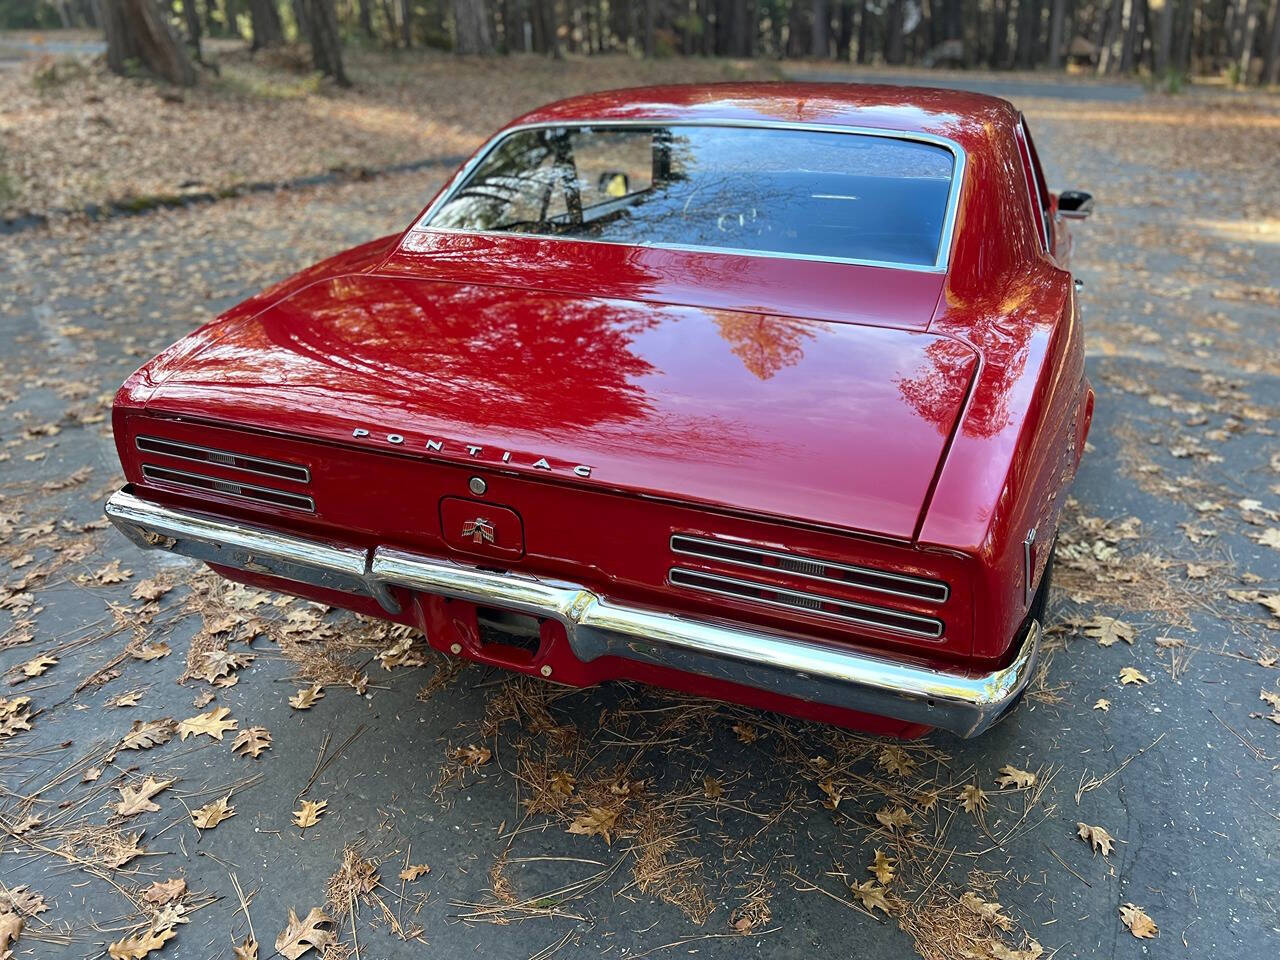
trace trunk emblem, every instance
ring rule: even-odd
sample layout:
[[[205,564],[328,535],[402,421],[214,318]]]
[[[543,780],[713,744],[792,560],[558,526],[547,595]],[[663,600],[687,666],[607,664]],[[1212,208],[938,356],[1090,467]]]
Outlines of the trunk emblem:
[[[479,517],[473,520],[464,523],[461,534],[462,538],[470,538],[474,544],[495,543],[495,530],[490,520],[484,517]]]

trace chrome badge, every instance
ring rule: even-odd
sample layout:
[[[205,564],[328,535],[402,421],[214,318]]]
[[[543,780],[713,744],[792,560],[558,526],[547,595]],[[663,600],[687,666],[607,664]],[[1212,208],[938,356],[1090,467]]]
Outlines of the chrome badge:
[[[470,538],[474,544],[495,543],[495,530],[491,522],[486,517],[478,517],[473,520],[464,523],[461,534],[463,538]]]

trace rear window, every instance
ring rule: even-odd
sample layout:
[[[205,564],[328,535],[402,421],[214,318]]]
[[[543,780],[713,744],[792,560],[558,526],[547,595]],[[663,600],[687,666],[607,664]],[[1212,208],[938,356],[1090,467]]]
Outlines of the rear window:
[[[527,234],[633,245],[689,247],[821,259],[865,260],[931,266],[938,262],[955,161],[949,149],[929,143],[874,135],[785,129],[680,125],[644,127],[559,127],[518,130],[501,139],[428,219],[430,228]]]

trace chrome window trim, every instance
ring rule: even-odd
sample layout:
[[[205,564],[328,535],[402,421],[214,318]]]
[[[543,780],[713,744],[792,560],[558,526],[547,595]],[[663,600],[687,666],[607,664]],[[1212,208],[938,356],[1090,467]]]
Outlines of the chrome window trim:
[[[894,573],[872,568],[829,561],[806,555],[777,551],[761,547],[682,534],[672,534],[669,545],[672,552],[701,559],[807,579],[848,588],[858,588],[933,604],[944,604],[950,599],[950,588],[947,582]],[[918,585],[934,589],[941,588],[942,595],[939,599],[887,588],[840,580],[805,572],[764,566],[742,559],[715,557],[681,548],[676,541],[708,545],[720,550],[759,554],[781,560],[809,562],[859,575]]]
[[[185,490],[196,490],[202,493],[220,495],[238,499],[261,506],[273,506],[315,513],[315,503],[312,497],[292,492],[181,470],[161,465],[143,464],[141,470],[145,479],[162,484],[166,483]],[[160,477],[153,476],[151,472],[157,470],[208,482],[230,484],[246,489],[255,490],[281,497],[305,501],[308,506],[294,505],[286,503],[271,503],[253,497],[181,482]]]
[[[235,452],[218,448],[211,448],[196,444],[159,437],[138,435],[135,439],[135,446],[140,452],[179,459],[190,462],[211,464],[225,468],[298,483],[310,483],[311,477],[309,469],[304,466]],[[142,441],[178,446],[213,454],[220,454],[260,464],[267,464],[301,472],[302,478],[291,477],[231,464],[224,464],[161,450],[147,449],[142,446]]]
[[[1031,215],[1037,226],[1036,230],[1040,243],[1041,251],[1049,256],[1050,250],[1047,213],[1041,207],[1041,186],[1031,154],[1031,147],[1021,113],[1019,116],[1019,121],[1017,126],[1019,157],[1024,166],[1024,178],[1031,193]]]
[[[890,608],[874,606],[822,595],[802,592],[773,585],[680,567],[672,567],[668,574],[668,584],[672,587],[697,591],[725,597],[749,604],[761,604],[797,613],[806,613],[811,616],[838,620],[897,634],[935,640],[943,638],[944,624],[937,619]],[[671,575],[686,575],[703,578],[722,583],[783,594],[805,600],[828,603],[841,607],[926,624],[930,629],[915,630],[904,626],[896,626],[873,620],[825,610],[806,608],[775,600],[747,596],[727,590],[718,590],[713,587],[676,582],[671,579]]]
[[[488,140],[457,172],[411,228],[410,232],[479,236],[514,237],[650,249],[869,266],[929,273],[945,273],[949,265],[960,196],[962,192],[967,162],[965,150],[954,140],[934,134],[885,128],[779,121],[735,119],[677,119],[591,120],[586,118],[558,123],[529,123],[506,128]],[[869,136],[931,144],[948,150],[954,159],[951,185],[934,264],[915,264],[884,260],[806,255],[725,247],[656,243],[620,243],[616,241],[512,233],[508,231],[433,227],[429,221],[453,196],[478,165],[507,137],[531,130],[564,128],[596,128],[708,127],[785,130]]]

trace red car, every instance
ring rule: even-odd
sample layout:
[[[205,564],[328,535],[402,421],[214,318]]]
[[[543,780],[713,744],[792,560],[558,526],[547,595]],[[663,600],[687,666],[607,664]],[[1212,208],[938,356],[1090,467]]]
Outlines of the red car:
[[[582,96],[534,111],[505,128],[466,163],[406,231],[338,254],[255,296],[175,344],[128,379],[115,400],[114,431],[128,485],[109,500],[107,515],[139,545],[197,557],[228,577],[417,627],[442,652],[575,686],[623,678],[903,737],[937,726],[967,737],[987,729],[1015,702],[1036,669],[1049,561],[1059,514],[1085,444],[1092,408],[1064,220],[1088,214],[1088,193],[1049,193],[1025,121],[1006,101],[964,92],[874,86],[737,84],[642,89]]]

